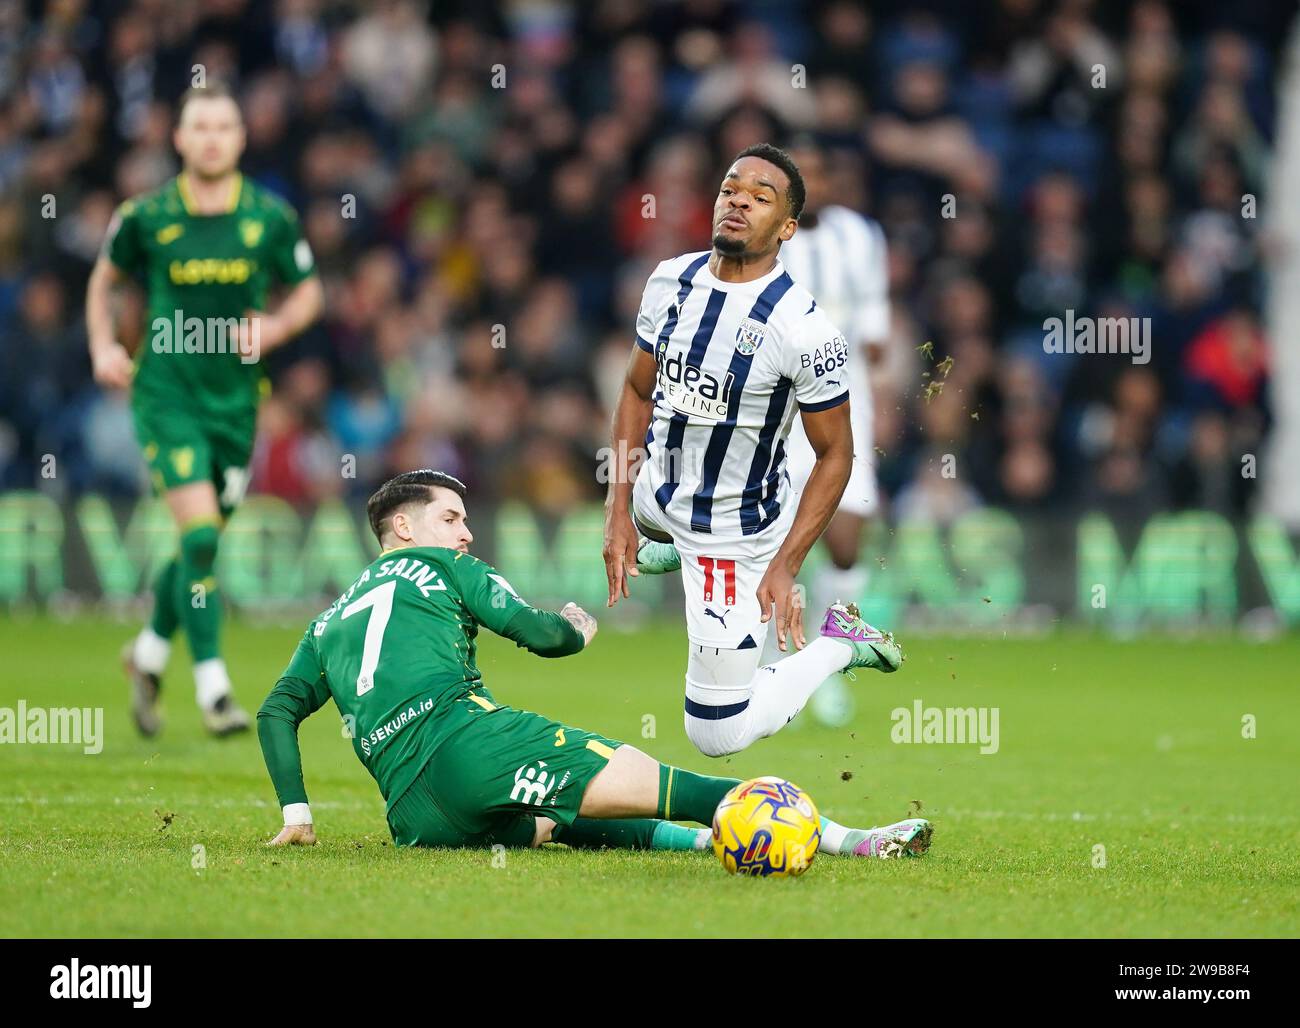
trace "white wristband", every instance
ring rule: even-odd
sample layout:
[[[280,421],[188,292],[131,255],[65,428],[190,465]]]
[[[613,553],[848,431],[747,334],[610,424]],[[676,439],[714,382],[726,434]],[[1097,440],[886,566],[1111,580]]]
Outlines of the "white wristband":
[[[283,806],[283,822],[285,826],[308,825],[313,824],[309,803],[293,803]]]

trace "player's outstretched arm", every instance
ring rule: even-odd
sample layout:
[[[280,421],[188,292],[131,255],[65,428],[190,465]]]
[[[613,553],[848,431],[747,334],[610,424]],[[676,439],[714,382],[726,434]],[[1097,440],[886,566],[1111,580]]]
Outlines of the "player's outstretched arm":
[[[328,701],[330,695],[309,629],[288,667],[258,711],[257,719],[259,740],[266,765],[282,809],[284,828],[268,845],[314,845],[316,840],[302,772],[301,755],[298,739],[298,725]]]
[[[608,606],[614,606],[619,598],[631,596],[627,578],[636,576],[637,533],[630,512],[632,485],[639,462],[633,455],[639,452],[651,419],[656,368],[653,357],[639,345],[634,346],[612,423],[603,553],[609,587]]]
[[[595,635],[595,619],[571,602],[559,613],[533,607],[522,599],[506,579],[488,563],[464,554],[452,564],[463,602],[477,623],[542,657],[561,657],[580,652]]]

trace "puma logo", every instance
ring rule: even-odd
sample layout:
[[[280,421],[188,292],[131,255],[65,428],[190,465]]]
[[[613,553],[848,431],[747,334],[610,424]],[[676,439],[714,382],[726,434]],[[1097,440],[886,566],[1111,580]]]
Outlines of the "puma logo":
[[[704,610],[706,614],[718,620],[722,625],[724,629],[726,628],[725,621],[725,617],[727,612],[722,615],[716,613],[706,606]]]

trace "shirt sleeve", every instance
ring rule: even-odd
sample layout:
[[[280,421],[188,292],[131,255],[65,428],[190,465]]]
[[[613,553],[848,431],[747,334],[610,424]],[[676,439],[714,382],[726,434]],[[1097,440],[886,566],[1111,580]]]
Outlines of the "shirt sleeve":
[[[134,201],[126,201],[119,206],[114,213],[108,228],[102,252],[114,265],[130,274],[135,275],[142,272],[145,255],[138,208]]]
[[[276,222],[276,230],[273,236],[269,257],[273,273],[278,280],[287,285],[295,285],[313,275],[316,269],[310,245],[302,234],[300,223],[295,211],[285,203]]]
[[[653,354],[659,327],[660,315],[664,309],[665,287],[664,264],[661,262],[648,279],[642,298],[636,324],[636,345],[648,353]]]
[[[505,578],[490,565],[466,554],[453,563],[462,600],[475,620],[490,630],[541,656],[548,657],[566,656],[580,651],[584,645],[583,636],[569,621],[557,613],[538,609],[524,601]]]
[[[297,734],[299,724],[328,701],[330,694],[310,627],[285,671],[260,708],[257,715],[258,735],[266,765],[281,806],[308,802],[302,772],[301,758]]]
[[[795,397],[802,412],[815,412],[830,409],[847,401],[850,395],[846,367],[850,354],[847,341],[818,307],[797,318],[787,338],[786,375],[792,380]]]

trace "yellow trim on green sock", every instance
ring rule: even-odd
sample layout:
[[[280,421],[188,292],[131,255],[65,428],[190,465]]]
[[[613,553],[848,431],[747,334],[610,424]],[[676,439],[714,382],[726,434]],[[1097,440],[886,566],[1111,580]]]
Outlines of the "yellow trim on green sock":
[[[208,525],[213,525],[220,530],[223,524],[223,520],[220,515],[200,515],[178,526],[181,534],[185,534],[195,529],[204,527]]]

